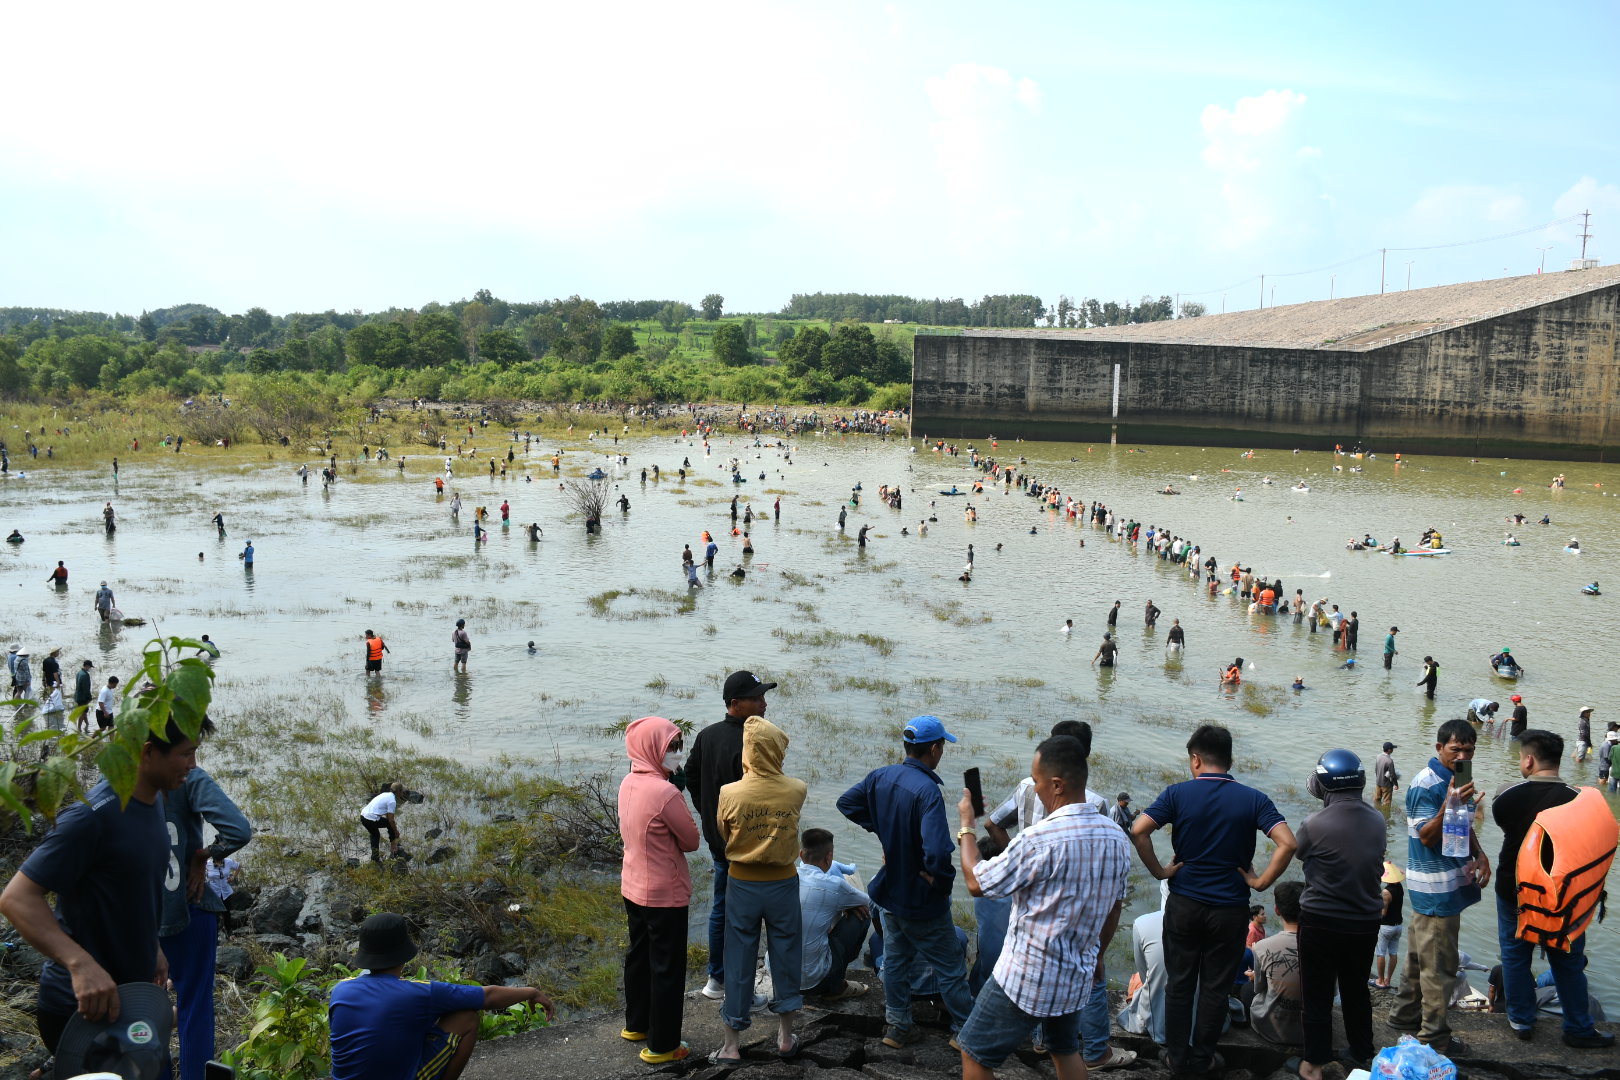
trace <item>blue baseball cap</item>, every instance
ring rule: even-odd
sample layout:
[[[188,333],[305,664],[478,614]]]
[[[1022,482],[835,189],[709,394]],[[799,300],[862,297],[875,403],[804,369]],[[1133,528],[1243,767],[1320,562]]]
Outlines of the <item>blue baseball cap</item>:
[[[923,715],[912,718],[903,729],[903,741],[910,744],[928,744],[942,739],[952,743],[958,742],[956,737],[947,731],[939,718],[931,715]]]

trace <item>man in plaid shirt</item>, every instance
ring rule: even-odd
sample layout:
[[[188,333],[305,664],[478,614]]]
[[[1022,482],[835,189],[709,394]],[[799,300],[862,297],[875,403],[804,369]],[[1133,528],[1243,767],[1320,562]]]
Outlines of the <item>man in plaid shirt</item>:
[[[1085,748],[1072,736],[1057,736],[1040,743],[1031,768],[1036,794],[1047,813],[1042,821],[1020,834],[998,857],[979,861],[973,807],[966,793],[958,806],[962,825],[958,837],[964,879],[972,896],[1011,897],[1013,905],[1006,945],[956,1039],[963,1055],[963,1080],[993,1080],[993,1073],[1040,1022],[1060,1080],[1076,1080],[1087,1075],[1079,1037],[1079,1013],[1090,995],[1094,968],[1117,928],[1131,848],[1125,834],[1086,801],[1088,770]]]

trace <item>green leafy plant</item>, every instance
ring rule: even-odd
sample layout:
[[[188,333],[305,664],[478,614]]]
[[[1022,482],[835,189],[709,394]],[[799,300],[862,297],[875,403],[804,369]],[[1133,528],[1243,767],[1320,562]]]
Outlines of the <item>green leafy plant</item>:
[[[289,958],[278,951],[271,962],[259,967],[255,985],[263,988],[254,1006],[251,1026],[245,1040],[224,1056],[225,1063],[234,1067],[240,1080],[313,1080],[330,1075],[330,1059],[327,997],[332,984],[355,973],[341,964],[334,965],[323,979],[318,969],[308,968],[306,958]]]
[[[213,669],[199,657],[181,657],[182,651],[203,649],[200,641],[178,637],[151,639],[143,653],[141,666],[125,684],[142,688],[124,696],[113,727],[86,736],[75,729],[87,707],[76,708],[67,716],[66,731],[36,728],[35,700],[15,699],[2,703],[18,709],[11,731],[19,748],[43,743],[44,757],[31,765],[17,760],[0,761],[0,804],[18,816],[25,829],[31,829],[34,809],[51,821],[67,800],[81,795],[77,766],[81,760],[91,760],[126,805],[134,789],[141,748],[149,733],[163,734],[172,719],[187,737],[196,739],[211,699]]]

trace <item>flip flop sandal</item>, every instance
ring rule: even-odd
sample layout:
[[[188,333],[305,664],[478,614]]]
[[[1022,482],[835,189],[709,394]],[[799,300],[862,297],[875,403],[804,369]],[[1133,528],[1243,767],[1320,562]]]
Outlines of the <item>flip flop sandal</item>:
[[[802,1048],[800,1035],[796,1033],[791,1036],[791,1041],[789,1049],[785,1050],[778,1049],[777,1055],[782,1061],[790,1060],[798,1056]]]
[[[645,1047],[640,1051],[639,1056],[642,1061],[649,1064],[663,1064],[683,1060],[690,1056],[691,1052],[689,1045],[683,1041],[675,1048],[667,1052],[655,1053]]]
[[[740,1057],[723,1057],[721,1049],[716,1049],[706,1057],[710,1064],[727,1068],[733,1068],[740,1067],[744,1060]]]

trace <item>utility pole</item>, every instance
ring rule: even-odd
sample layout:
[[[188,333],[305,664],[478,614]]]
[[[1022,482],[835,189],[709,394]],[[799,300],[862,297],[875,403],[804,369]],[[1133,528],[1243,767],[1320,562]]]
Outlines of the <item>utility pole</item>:
[[[1541,254],[1540,257],[1540,262],[1538,266],[1538,274],[1544,273],[1545,259],[1545,253],[1552,245],[1537,247]]]
[[[1265,306],[1265,277],[1262,273],[1260,276],[1260,296],[1259,305],[1262,310]]]
[[[1329,300],[1333,299],[1333,283],[1339,280],[1339,274],[1328,274],[1328,298]]]
[[[1583,211],[1583,222],[1582,231],[1580,235],[1581,245],[1581,251],[1580,258],[1584,264],[1586,257],[1587,242],[1591,237],[1589,229],[1590,210]]]
[[[1387,247],[1381,250],[1380,290],[1381,295],[1385,294],[1385,269],[1387,261]]]
[[[1406,262],[1407,268],[1406,291],[1410,291],[1411,273],[1411,269],[1414,260],[1410,260]]]

